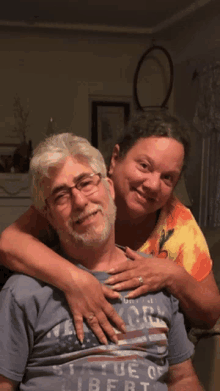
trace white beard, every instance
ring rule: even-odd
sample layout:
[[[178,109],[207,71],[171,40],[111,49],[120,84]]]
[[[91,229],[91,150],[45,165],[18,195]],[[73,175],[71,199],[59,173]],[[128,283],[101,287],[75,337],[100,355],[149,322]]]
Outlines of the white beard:
[[[82,233],[78,233],[72,228],[74,223],[78,218],[82,218],[84,213],[78,216],[75,216],[74,221],[71,217],[67,223],[68,233],[68,239],[66,239],[66,242],[71,243],[71,242],[77,247],[98,247],[107,240],[110,234],[116,218],[116,207],[114,202],[112,198],[109,193],[109,203],[107,211],[102,210],[104,209],[100,205],[94,210],[99,210],[103,217],[103,223],[97,227],[92,225],[88,228],[86,232]]]

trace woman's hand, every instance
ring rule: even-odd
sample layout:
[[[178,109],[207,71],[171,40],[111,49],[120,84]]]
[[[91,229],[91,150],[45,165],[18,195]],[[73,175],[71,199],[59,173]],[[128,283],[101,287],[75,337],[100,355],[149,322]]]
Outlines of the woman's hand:
[[[110,299],[115,299],[120,298],[120,294],[106,287],[101,285],[97,279],[89,273],[80,269],[78,275],[78,281],[77,279],[76,272],[74,272],[74,279],[72,284],[64,292],[73,317],[77,336],[82,344],[84,338],[83,325],[83,320],[84,318],[89,326],[102,344],[108,344],[106,334],[115,344],[118,341],[114,330],[109,321],[110,319],[114,326],[124,333],[126,332],[124,321],[120,317],[110,303],[105,299],[104,295]]]
[[[126,261],[122,263],[117,267],[108,271],[108,273],[113,275],[104,282],[111,285],[113,289],[117,291],[135,289],[127,295],[127,298],[135,298],[146,293],[158,291],[165,288],[168,288],[171,282],[172,278],[177,272],[179,268],[173,261],[167,258],[163,259],[150,257],[148,258],[141,256],[126,246],[126,254],[128,258],[132,259],[132,261]]]

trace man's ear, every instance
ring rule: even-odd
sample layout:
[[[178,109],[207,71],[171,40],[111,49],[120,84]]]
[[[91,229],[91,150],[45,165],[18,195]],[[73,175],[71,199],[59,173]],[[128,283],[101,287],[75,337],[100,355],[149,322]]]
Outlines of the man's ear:
[[[115,166],[119,158],[119,154],[120,148],[118,144],[117,143],[114,147],[112,154],[110,163],[108,173],[110,175],[112,175],[114,171]]]
[[[53,221],[51,211],[49,206],[47,207],[45,207],[43,214],[48,223],[53,226]]]
[[[107,177],[105,178],[109,185],[109,189],[112,199],[115,200],[115,194],[113,182],[109,177]]]

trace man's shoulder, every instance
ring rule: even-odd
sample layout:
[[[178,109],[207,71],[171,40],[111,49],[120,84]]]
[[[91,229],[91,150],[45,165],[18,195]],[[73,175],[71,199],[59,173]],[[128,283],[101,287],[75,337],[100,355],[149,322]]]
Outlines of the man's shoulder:
[[[5,284],[2,289],[2,292],[6,291],[10,291],[11,295],[14,297],[17,302],[21,303],[30,299],[30,297],[37,297],[38,295],[42,295],[42,290],[43,288],[45,295],[47,290],[50,295],[53,288],[49,285],[41,281],[29,276],[23,274],[15,273],[9,278]]]

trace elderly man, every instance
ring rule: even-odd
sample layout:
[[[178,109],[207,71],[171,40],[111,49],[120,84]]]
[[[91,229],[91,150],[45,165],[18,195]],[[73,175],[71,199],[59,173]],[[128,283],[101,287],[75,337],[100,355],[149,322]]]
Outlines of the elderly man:
[[[182,317],[178,310],[178,302],[166,291],[149,294],[137,299],[131,300],[126,299],[127,292],[123,292],[121,300],[115,300],[113,305],[126,324],[126,333],[117,332],[117,343],[100,344],[90,329],[84,324],[85,338],[83,344],[78,341],[69,309],[63,293],[49,285],[27,276],[18,274],[10,277],[0,294],[0,390],[50,391],[116,391],[185,390],[198,391],[202,389],[194,372],[190,359],[194,350],[186,335]],[[114,190],[111,180],[106,177],[106,171],[102,155],[84,139],[67,133],[49,137],[38,146],[31,161],[32,193],[35,207],[44,214],[59,236],[59,251],[69,260],[92,273],[102,283],[109,277],[106,271],[126,259],[123,249],[115,246],[114,229],[116,209],[114,203]],[[93,321],[94,314],[87,319],[88,325]]]

